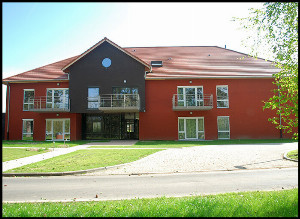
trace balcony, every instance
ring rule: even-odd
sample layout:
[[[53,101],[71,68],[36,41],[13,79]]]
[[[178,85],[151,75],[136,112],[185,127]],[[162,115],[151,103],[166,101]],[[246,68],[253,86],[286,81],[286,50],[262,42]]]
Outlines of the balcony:
[[[88,107],[89,109],[93,109],[97,108],[103,112],[106,113],[111,113],[116,112],[114,113],[125,112],[139,112],[140,108],[140,98],[138,94],[106,94],[95,97],[88,97]]]
[[[50,97],[42,96],[38,97],[33,98],[35,99],[30,99],[30,102],[33,103],[33,107],[31,107],[30,106],[29,111],[40,112],[69,112],[70,110],[69,105],[70,107],[68,96],[54,96],[54,98]]]
[[[193,111],[198,110],[196,111],[207,110],[211,110],[213,107],[213,96],[212,94],[208,95],[197,95],[193,94],[189,95],[178,94],[174,94],[172,99],[173,109],[175,111]]]

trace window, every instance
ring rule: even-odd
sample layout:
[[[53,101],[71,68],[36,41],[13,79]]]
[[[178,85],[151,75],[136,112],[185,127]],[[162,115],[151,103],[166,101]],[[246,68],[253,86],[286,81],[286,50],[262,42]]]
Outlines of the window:
[[[177,87],[178,102],[178,106],[202,106],[204,105],[203,94],[203,86],[200,86],[196,87]]]
[[[219,116],[217,117],[218,133],[218,139],[230,139],[230,131],[229,116]]]
[[[102,66],[106,68],[110,67],[111,65],[111,59],[107,58],[104,58],[102,61]]]
[[[23,119],[22,137],[22,140],[33,140],[33,119]]]
[[[69,89],[67,88],[60,89],[52,88],[54,89],[50,88],[52,89],[47,89],[47,108],[63,108],[68,109],[69,107]]]
[[[70,119],[46,119],[46,140],[52,140],[50,141],[69,139],[70,141]]]
[[[97,87],[93,88],[88,88],[88,108],[91,109],[98,109],[99,107],[99,88],[95,88]]]
[[[228,86],[226,85],[220,85],[222,86],[217,86],[216,89],[217,95],[216,93],[217,99],[217,108],[229,108],[229,103],[228,90]]]
[[[28,111],[34,108],[34,89],[24,89],[24,94],[23,109],[24,111]]]
[[[179,140],[190,139],[199,139],[203,140],[205,139],[204,130],[204,117],[179,117],[178,120],[178,136]]]

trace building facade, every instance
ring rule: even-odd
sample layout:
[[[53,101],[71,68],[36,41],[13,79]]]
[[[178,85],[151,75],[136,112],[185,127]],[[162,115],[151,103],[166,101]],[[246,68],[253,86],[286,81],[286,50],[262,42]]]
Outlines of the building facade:
[[[280,71],[273,66],[272,62],[253,58],[238,52],[218,47],[139,47],[123,48],[105,38],[80,55],[63,60],[10,77],[3,79],[2,83],[7,85],[6,113],[5,126],[5,139],[14,140],[29,140],[48,141],[91,139],[129,139],[152,140],[204,140],[227,139],[273,139],[280,138],[280,132],[267,119],[276,115],[274,111],[262,109],[263,102],[270,98],[276,88],[273,82],[272,74]]]

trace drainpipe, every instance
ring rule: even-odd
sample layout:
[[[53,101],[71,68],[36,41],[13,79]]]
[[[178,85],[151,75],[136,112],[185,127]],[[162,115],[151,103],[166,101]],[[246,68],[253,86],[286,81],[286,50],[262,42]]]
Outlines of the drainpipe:
[[[7,111],[7,140],[9,140],[9,115],[10,101],[10,85],[8,82],[7,84],[8,88],[7,86],[8,98],[8,102],[6,107]]]

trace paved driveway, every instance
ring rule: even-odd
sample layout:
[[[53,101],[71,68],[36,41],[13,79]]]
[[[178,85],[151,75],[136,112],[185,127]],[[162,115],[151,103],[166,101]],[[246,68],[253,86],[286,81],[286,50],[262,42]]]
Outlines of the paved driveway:
[[[169,149],[161,151],[134,162],[117,167],[87,174],[88,175],[126,174],[153,173],[165,173],[188,172],[206,171],[225,170],[239,170],[256,169],[275,168],[298,167],[298,162],[290,161],[283,158],[283,154],[288,151],[298,149],[298,143],[269,143],[267,144],[259,144],[223,145],[215,145],[191,147],[176,149]]]

